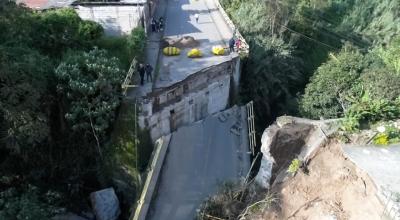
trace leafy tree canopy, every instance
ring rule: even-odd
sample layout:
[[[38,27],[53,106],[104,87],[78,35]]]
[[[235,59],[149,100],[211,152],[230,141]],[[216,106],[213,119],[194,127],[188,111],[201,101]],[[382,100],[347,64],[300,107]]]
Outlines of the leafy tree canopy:
[[[65,116],[74,131],[79,132],[97,133],[103,135],[110,126],[115,116],[115,111],[119,104],[119,96],[120,86],[124,77],[124,72],[118,66],[118,61],[114,58],[110,59],[107,55],[106,51],[95,48],[89,52],[80,52],[68,54],[64,60],[56,70],[56,76],[58,80],[57,91],[63,98],[66,104],[67,112]]]
[[[18,152],[29,152],[29,148],[42,143],[48,136],[49,132],[48,119],[46,113],[41,110],[49,104],[46,100],[47,94],[47,82],[51,72],[50,61],[35,51],[27,48],[9,48],[0,46],[0,109],[3,129],[7,131],[3,135],[5,140],[6,146]]]

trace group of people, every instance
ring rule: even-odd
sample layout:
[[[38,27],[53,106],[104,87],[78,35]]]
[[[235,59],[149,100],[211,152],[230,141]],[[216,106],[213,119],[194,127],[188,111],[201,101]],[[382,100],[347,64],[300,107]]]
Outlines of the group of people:
[[[161,17],[157,20],[153,18],[152,18],[151,22],[151,26],[152,32],[159,32],[163,31],[164,27],[164,19],[165,18]]]
[[[138,71],[140,76],[141,85],[144,85],[144,79],[146,74],[146,81],[149,82],[149,81],[152,82],[152,77],[153,67],[149,64],[143,65],[145,64],[140,63],[138,67]]]
[[[241,45],[241,40],[238,38],[235,39],[235,37],[232,37],[229,41],[229,48],[230,52],[235,52],[235,46],[236,48],[236,52],[239,52]]]

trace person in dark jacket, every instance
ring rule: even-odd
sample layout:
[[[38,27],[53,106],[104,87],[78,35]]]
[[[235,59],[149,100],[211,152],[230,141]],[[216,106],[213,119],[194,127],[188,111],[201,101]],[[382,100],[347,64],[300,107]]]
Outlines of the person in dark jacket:
[[[159,30],[158,29],[159,33],[161,31],[163,31],[164,27],[164,18],[162,17],[160,17],[158,22]]]
[[[147,82],[149,82],[149,78],[151,83],[152,81],[152,73],[153,69],[151,65],[150,64],[146,64],[145,70],[147,78]]]
[[[234,52],[235,40],[233,37],[229,40],[229,46],[230,52]]]
[[[144,85],[144,78],[145,72],[145,68],[143,64],[139,64],[138,70],[140,78],[141,85]]]
[[[154,18],[152,18],[151,23],[152,32],[156,32],[156,22]]]

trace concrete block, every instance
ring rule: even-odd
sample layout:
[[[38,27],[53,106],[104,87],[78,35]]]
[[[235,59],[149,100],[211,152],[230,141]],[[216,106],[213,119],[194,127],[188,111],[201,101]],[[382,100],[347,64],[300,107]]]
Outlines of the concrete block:
[[[113,188],[108,188],[102,190],[91,193],[90,196],[91,201],[93,210],[95,214],[97,220],[117,220],[121,212],[120,210],[119,203],[118,199]]]

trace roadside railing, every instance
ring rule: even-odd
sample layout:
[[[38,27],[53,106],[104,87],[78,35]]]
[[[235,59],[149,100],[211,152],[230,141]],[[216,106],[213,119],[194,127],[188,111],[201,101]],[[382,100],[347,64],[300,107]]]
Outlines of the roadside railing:
[[[220,0],[214,0],[218,9],[222,15],[227,25],[231,28],[232,32],[236,38],[237,38],[241,41],[240,52],[243,53],[248,54],[249,52],[249,46],[244,38],[240,33],[230,18],[226,12],[223,8],[219,1]]]
[[[124,81],[121,86],[123,95],[125,96],[127,92],[128,88],[137,87],[138,87],[137,85],[133,85],[132,82],[132,78],[134,74],[137,64],[137,63],[136,59],[133,59]]]
[[[135,211],[131,213],[130,220],[145,220],[148,214],[150,208],[150,204],[154,194],[156,190],[157,185],[160,174],[164,161],[169,145],[171,135],[167,135],[169,136],[164,136],[156,141],[155,148],[150,160],[148,171],[145,183],[142,189],[141,195],[138,201],[137,200],[137,205]]]
[[[254,116],[253,101],[251,101],[247,104],[246,105],[247,118],[248,126],[248,130],[249,146],[253,156],[255,155],[255,150],[256,142],[255,133]]]

